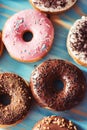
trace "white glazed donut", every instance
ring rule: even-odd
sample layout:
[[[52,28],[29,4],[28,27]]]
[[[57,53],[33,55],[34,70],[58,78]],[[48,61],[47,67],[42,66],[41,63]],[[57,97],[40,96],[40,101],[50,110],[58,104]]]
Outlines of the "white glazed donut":
[[[65,11],[72,7],[76,2],[78,0],[30,0],[30,1],[33,6],[34,7],[39,10],[43,12],[52,13],[60,13]]]
[[[77,63],[83,66],[86,66],[87,68],[87,17],[84,16],[80,19],[76,20],[74,24],[71,28],[68,35],[67,42],[67,48],[70,55]]]

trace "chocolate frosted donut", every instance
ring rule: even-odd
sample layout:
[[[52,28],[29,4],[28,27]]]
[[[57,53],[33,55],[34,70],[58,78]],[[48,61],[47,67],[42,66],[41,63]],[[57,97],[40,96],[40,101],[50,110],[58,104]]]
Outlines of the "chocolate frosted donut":
[[[36,68],[35,69],[32,73],[30,83],[31,89],[34,97],[39,104],[39,105],[48,109],[59,111],[66,110],[71,108],[77,104],[81,101],[83,97],[85,92],[86,84],[85,78],[81,70],[74,65],[66,61],[58,59],[51,59],[53,60],[48,60],[44,62]],[[59,91],[56,85],[56,81],[57,83],[59,79],[60,80],[62,81],[64,86],[62,90]]]
[[[76,125],[74,125],[71,121],[66,119],[62,117],[56,116],[50,116],[43,118],[43,119],[36,123],[33,129],[34,130],[78,130]]]
[[[70,8],[75,4],[77,0],[30,0],[31,4],[37,9],[44,12],[51,13],[59,13],[65,11]]]
[[[1,73],[0,76],[0,127],[4,127],[11,126],[14,124],[16,124],[20,122],[20,121],[24,119],[24,118],[28,113],[30,109],[31,103],[31,95],[29,87],[27,84],[22,78],[15,74],[9,73]]]
[[[68,35],[67,44],[67,48],[70,55],[77,63],[83,66],[86,66],[87,68],[87,17],[84,16],[80,19],[76,20],[74,24],[71,28]]]

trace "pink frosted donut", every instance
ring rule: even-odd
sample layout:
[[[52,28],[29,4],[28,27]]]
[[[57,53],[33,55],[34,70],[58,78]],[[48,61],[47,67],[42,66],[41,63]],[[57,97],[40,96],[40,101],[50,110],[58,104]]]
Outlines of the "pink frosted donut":
[[[32,62],[36,61],[40,59],[46,55],[50,49],[52,45],[54,36],[54,30],[53,26],[51,22],[46,16],[46,15],[38,11],[30,9],[28,9],[20,12],[14,15],[9,19],[7,21],[4,27],[3,32],[2,39],[4,43],[7,50],[11,56],[13,58],[19,61],[24,62]],[[30,39],[30,33],[32,37]]]

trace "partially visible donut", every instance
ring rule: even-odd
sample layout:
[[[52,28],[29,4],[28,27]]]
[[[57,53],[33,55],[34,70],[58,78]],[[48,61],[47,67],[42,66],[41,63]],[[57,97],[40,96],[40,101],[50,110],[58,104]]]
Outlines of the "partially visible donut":
[[[0,57],[2,55],[3,51],[4,45],[2,41],[2,32],[0,30]]]
[[[29,10],[24,10],[20,12],[17,13],[10,18],[9,18],[5,24],[3,31],[2,38],[4,44],[7,50],[11,56],[13,58],[19,61],[24,62],[34,62],[38,60],[39,60],[46,55],[51,48],[53,43],[54,35],[54,28],[51,22],[46,16],[44,13],[42,13],[39,11],[31,9],[27,9]]]
[[[33,130],[78,130],[77,126],[70,120],[63,118],[65,117],[55,116],[47,116],[49,117],[45,117],[41,120],[37,122],[33,128]]]
[[[78,104],[83,98],[85,93],[86,83],[85,77],[84,76],[81,70],[71,63],[70,62],[58,59],[52,59],[44,62],[37,67],[35,69],[32,73],[30,81],[30,85],[32,93],[34,97],[40,106],[41,106],[48,109],[59,111],[66,110],[71,108]],[[62,81],[64,86],[62,90],[60,92],[57,88],[55,83],[59,81],[57,80],[61,80]]]
[[[82,18],[75,21],[74,25],[72,26],[69,32],[67,40],[67,48],[70,55],[73,59],[75,61],[79,64],[83,66],[87,67],[87,18],[86,16],[82,16]]]
[[[29,86],[25,81],[24,79],[23,79],[19,76],[15,74],[9,73],[1,73],[0,76],[0,127],[6,127],[14,125],[18,123],[23,120],[28,113],[30,109],[31,105],[31,94]]]
[[[43,12],[50,13],[60,13],[65,11],[72,7],[76,2],[78,0],[30,0],[30,1],[33,6],[34,7],[39,10]]]

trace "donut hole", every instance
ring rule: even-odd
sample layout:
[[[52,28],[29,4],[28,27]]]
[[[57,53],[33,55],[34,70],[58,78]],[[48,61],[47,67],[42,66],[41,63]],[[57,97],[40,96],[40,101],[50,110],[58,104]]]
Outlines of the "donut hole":
[[[11,102],[11,96],[10,98],[9,94],[0,94],[0,104],[4,105],[5,106],[9,105]]]
[[[26,31],[22,34],[24,35],[22,36],[24,41],[27,42],[31,41],[33,37],[33,36],[32,32],[28,31]]]
[[[54,88],[55,86],[56,91],[62,91],[64,87],[64,85],[63,83],[60,79],[56,79],[54,83]]]

